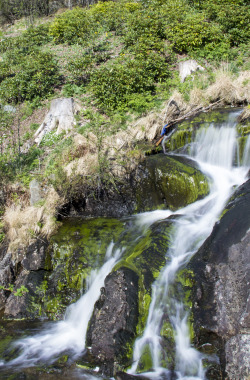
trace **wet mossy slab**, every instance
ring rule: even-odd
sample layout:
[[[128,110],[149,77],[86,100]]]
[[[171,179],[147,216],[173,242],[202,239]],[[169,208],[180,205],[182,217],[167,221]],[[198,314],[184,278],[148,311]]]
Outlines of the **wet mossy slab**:
[[[137,205],[138,211],[147,211],[155,209],[164,209],[177,210],[207,195],[209,191],[209,185],[206,177],[197,167],[195,163],[191,160],[187,162],[176,157],[160,154],[158,155],[148,157],[145,163],[145,167],[144,174],[136,191]]]
[[[50,260],[47,260],[47,267],[48,271],[42,285],[36,291],[38,300],[34,300],[32,307],[37,309],[39,315],[48,317],[51,319],[57,319],[62,318],[67,306],[77,300],[81,294],[85,292],[87,286],[86,281],[92,270],[100,268],[103,265],[107,249],[112,241],[117,241],[124,227],[124,222],[117,219],[99,218],[97,219],[75,220],[73,219],[65,220],[61,227],[51,240],[50,245]]]
[[[235,109],[232,113],[232,109],[218,109],[207,113],[203,112],[199,114],[194,117],[184,121],[176,125],[175,131],[167,141],[166,140],[165,146],[167,151],[182,151],[184,146],[188,146],[194,139],[197,131],[201,128],[208,128],[212,122],[214,126],[220,127],[222,123],[227,121],[231,117],[236,117],[241,109]]]

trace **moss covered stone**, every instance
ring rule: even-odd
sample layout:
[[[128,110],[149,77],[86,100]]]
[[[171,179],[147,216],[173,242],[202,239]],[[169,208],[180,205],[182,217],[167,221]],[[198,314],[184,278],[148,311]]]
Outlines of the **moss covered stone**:
[[[209,189],[208,182],[204,174],[196,168],[194,162],[190,161],[186,162],[179,158],[162,155],[148,157],[145,163],[145,175],[137,189],[136,195],[137,197],[137,208],[141,211],[146,211],[157,208],[160,209],[168,208],[172,210],[176,210],[196,201],[208,194]]]
[[[115,219],[97,218],[99,219],[80,220],[71,220],[65,221],[57,233],[51,240],[51,248],[50,267],[51,271],[47,272],[45,279],[42,284],[37,290],[37,294],[39,294],[39,301],[35,301],[32,307],[37,309],[40,315],[45,315],[52,319],[56,319],[61,318],[64,313],[67,306],[78,299],[86,287],[86,280],[88,276],[93,269],[101,267],[104,261],[106,251],[110,243],[117,240],[123,229],[123,222]]]

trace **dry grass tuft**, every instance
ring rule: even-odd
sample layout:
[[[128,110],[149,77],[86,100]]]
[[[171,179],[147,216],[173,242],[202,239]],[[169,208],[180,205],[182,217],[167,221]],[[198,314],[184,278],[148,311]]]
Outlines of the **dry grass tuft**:
[[[246,106],[248,107],[245,107],[241,114],[239,115],[238,120],[239,122],[244,123],[246,121],[250,120],[250,106]]]
[[[245,102],[250,100],[250,91],[249,86],[245,86],[246,78],[249,80],[249,72],[243,73],[236,78],[233,77],[230,72],[223,70],[217,70],[216,76],[215,83],[209,87],[205,92],[205,96],[210,102],[214,102],[220,99],[222,100],[224,104],[228,104],[235,105],[240,103]]]
[[[202,90],[198,88],[195,88],[191,90],[190,95],[190,102],[192,105],[192,106],[196,107],[200,105],[204,106],[208,105],[208,102],[205,100],[203,90]]]
[[[39,207],[31,206],[21,207],[21,205],[13,205],[6,208],[4,216],[4,221],[7,232],[7,236],[10,242],[9,247],[9,251],[16,253],[18,248],[22,248],[28,246],[38,238],[50,237],[55,231],[57,229],[56,216],[57,209],[61,201],[54,189],[50,189],[44,205]]]

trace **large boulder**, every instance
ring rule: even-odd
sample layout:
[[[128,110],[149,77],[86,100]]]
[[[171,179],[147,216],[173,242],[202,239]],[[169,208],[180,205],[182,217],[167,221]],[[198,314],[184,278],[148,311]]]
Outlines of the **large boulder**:
[[[48,268],[47,255],[48,242],[46,241],[38,240],[25,249],[20,249],[17,254],[15,262],[12,260],[12,256],[10,252],[6,254],[0,263],[0,285],[4,286],[5,289],[0,291],[0,306],[4,311],[4,316],[7,318],[33,318],[38,316],[39,307],[35,307],[40,296],[37,290],[41,285],[44,279],[45,274]]]
[[[209,349],[209,354],[216,354],[219,358],[219,366],[212,365],[207,374],[208,379],[248,379],[250,367],[250,302],[249,291],[250,273],[249,269],[250,249],[250,179],[236,191],[236,192],[228,204],[221,219],[215,226],[210,236],[205,242],[191,262],[190,265],[194,273],[194,286],[193,290],[194,302],[193,306],[194,326],[197,346]]]
[[[108,375],[113,376],[115,369],[116,362],[124,361],[128,353],[131,354],[129,344],[135,336],[138,319],[138,277],[136,273],[130,269],[123,267],[107,276],[105,280],[105,286],[102,290],[102,294],[95,307],[94,313],[91,319],[88,334],[88,343],[91,347],[91,352],[95,360],[101,367],[101,371]]]
[[[153,210],[154,208],[164,209],[168,208],[172,210],[176,210],[196,201],[207,195],[209,191],[208,181],[204,174],[198,169],[196,164],[194,161],[176,156],[168,156],[161,154],[147,157],[141,168],[141,172],[136,179],[137,181],[135,188],[136,200],[136,211],[140,212]]]

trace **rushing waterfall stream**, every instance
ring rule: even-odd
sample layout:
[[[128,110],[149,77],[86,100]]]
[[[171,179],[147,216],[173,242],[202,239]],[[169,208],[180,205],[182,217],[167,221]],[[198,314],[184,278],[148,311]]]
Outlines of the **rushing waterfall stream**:
[[[166,264],[153,284],[151,301],[146,324],[143,334],[136,339],[133,352],[133,364],[127,373],[136,375],[141,359],[146,349],[150,352],[152,363],[149,373],[144,371],[143,375],[158,379],[167,377],[170,370],[166,365],[164,349],[161,334],[166,317],[171,324],[174,332],[175,344],[175,370],[176,379],[205,379],[205,373],[202,363],[203,355],[191,346],[188,317],[189,313],[184,304],[183,300],[176,297],[171,290],[175,280],[177,272],[185,266],[211,232],[234,188],[244,182],[250,165],[250,138],[248,138],[242,160],[242,165],[238,162],[239,158],[235,128],[238,112],[232,112],[227,120],[220,127],[212,124],[208,127],[198,130],[195,139],[188,147],[189,151],[188,158],[196,162],[200,169],[209,178],[210,192],[206,197],[175,212],[168,210],[158,210],[139,214],[130,218],[133,228],[132,240],[140,239],[144,232],[157,221],[173,216],[175,226],[167,256]],[[43,362],[50,364],[65,352],[70,353],[72,360],[78,357],[84,352],[86,335],[89,321],[93,312],[95,303],[98,299],[106,277],[123,256],[127,246],[120,246],[115,242],[111,242],[107,249],[103,266],[98,270],[93,270],[88,278],[85,294],[74,304],[70,305],[67,309],[64,320],[56,323],[39,333],[25,338],[16,343],[20,353],[17,357],[9,361],[0,361],[2,368],[9,368],[30,367]]]
[[[161,338],[160,333],[162,326],[163,313],[167,313],[171,319],[176,335],[176,369],[180,380],[190,376],[203,379],[204,375],[201,363],[201,354],[191,347],[188,334],[187,315],[183,307],[179,302],[169,299],[168,291],[170,284],[174,281],[176,272],[191,258],[211,231],[213,226],[220,214],[235,185],[240,185],[244,180],[246,173],[246,168],[233,167],[236,150],[236,133],[233,127],[234,123],[232,121],[218,129],[212,125],[208,129],[199,131],[194,142],[191,147],[191,156],[198,162],[201,169],[211,180],[211,190],[209,196],[188,206],[177,213],[182,215],[178,222],[178,226],[170,250],[171,261],[163,270],[153,287],[153,295],[146,327],[143,336],[137,339],[134,350],[134,363],[129,372],[135,373],[141,356],[146,345],[148,345],[152,355],[154,372],[159,375],[165,370],[161,366]],[[143,218],[143,214],[138,217]]]

